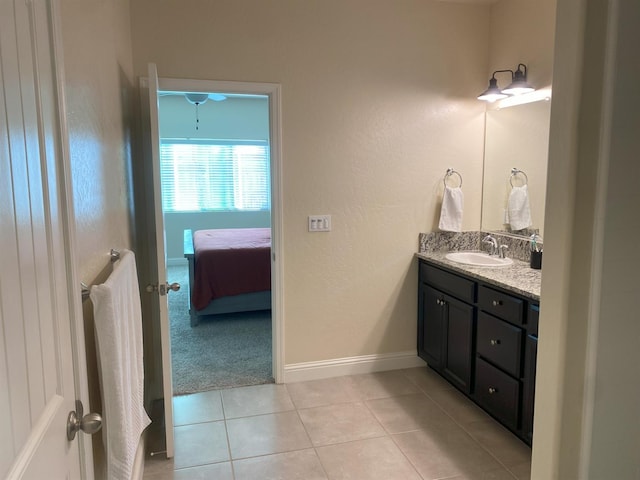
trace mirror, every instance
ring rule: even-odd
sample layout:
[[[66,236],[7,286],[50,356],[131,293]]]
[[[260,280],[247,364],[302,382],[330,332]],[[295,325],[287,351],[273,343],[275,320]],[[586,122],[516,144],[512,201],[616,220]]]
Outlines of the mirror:
[[[543,236],[549,134],[550,112],[550,100],[542,100],[534,102],[486,111],[485,149],[481,227],[484,231],[488,231],[527,236],[536,230]],[[509,197],[513,194],[511,202],[521,201],[524,190],[512,187],[522,187],[525,183],[531,217],[530,227],[523,228],[515,221],[513,214],[511,221],[516,229],[512,228],[508,221],[507,208]],[[523,172],[512,175],[513,167]]]

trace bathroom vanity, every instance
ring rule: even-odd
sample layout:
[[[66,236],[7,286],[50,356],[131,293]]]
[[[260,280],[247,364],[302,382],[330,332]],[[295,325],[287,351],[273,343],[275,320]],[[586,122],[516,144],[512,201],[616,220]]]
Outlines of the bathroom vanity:
[[[419,263],[418,338],[418,354],[432,368],[525,442],[531,444],[532,437],[539,306],[540,271],[531,269],[526,262],[515,260],[512,266],[496,268],[467,266],[447,260],[444,253],[418,253]]]

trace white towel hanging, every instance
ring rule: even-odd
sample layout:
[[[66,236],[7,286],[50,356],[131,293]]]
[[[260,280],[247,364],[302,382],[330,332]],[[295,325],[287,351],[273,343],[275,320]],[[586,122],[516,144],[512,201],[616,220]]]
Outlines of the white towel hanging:
[[[462,228],[462,223],[464,200],[464,195],[461,188],[457,187],[454,188],[445,186],[444,190],[439,223],[439,229],[445,231],[460,232]]]
[[[527,184],[524,185],[512,187],[508,200],[507,211],[507,223],[509,223],[512,230],[521,230],[530,227],[532,224],[530,207]]]
[[[144,382],[142,322],[138,280],[134,253],[123,249],[119,262],[115,262],[113,271],[105,283],[91,287],[90,297],[94,307],[95,331],[97,346],[103,408],[103,438],[106,450],[108,480],[130,479],[137,450],[142,432],[150,424],[150,420],[144,408]]]

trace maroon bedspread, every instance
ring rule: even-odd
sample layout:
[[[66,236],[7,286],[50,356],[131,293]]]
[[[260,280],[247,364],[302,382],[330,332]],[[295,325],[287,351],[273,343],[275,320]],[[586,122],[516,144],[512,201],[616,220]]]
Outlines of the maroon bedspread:
[[[267,290],[271,290],[270,259],[271,233],[269,228],[242,228],[240,229],[220,229],[195,231],[193,237],[195,260],[194,284],[192,288],[192,302],[197,311],[205,308],[211,300],[220,297]]]

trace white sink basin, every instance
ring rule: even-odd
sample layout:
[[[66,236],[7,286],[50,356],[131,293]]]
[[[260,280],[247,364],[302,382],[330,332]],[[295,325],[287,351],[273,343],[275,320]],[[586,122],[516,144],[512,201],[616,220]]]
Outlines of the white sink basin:
[[[470,251],[460,251],[446,254],[446,259],[459,263],[473,266],[492,267],[502,267],[510,265],[514,262],[509,258],[500,258],[496,256],[491,256],[484,252]]]

